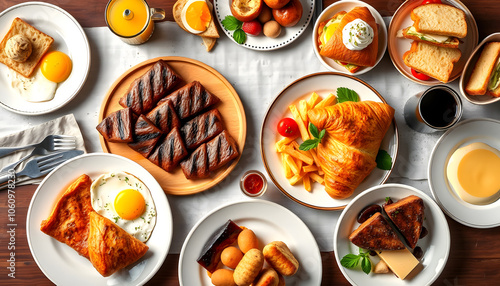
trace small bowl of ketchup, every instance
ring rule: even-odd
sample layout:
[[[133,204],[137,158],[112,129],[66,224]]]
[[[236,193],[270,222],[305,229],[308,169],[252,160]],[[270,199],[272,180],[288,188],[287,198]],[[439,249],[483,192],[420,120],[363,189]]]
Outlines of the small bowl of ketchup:
[[[260,172],[256,170],[250,170],[245,173],[242,177],[240,183],[240,187],[243,193],[251,197],[257,197],[262,195],[266,191],[267,187],[267,180],[265,176]]]

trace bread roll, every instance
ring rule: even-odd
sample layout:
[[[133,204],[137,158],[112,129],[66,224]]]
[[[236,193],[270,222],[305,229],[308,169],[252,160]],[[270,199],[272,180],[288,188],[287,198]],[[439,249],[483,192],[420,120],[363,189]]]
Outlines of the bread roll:
[[[281,241],[273,241],[264,247],[263,254],[265,259],[276,271],[285,276],[289,276],[295,274],[299,267],[299,263],[285,243]]]

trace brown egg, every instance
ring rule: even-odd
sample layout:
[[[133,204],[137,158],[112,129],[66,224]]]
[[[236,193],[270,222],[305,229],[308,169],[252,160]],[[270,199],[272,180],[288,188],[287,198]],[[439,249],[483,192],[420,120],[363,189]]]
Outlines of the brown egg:
[[[271,21],[266,22],[263,27],[263,31],[264,35],[270,38],[275,38],[279,36],[281,32],[281,26],[275,21],[271,20]]]
[[[291,0],[288,4],[283,7],[279,9],[273,9],[272,12],[274,19],[282,26],[286,27],[290,27],[296,25],[300,20],[302,16],[303,12],[303,8],[300,0]]]
[[[272,10],[267,5],[263,4],[262,7],[262,9],[258,17],[258,19],[261,23],[265,23],[271,20],[272,18]]]
[[[213,285],[218,286],[236,286],[236,283],[234,282],[233,275],[233,271],[228,269],[219,269],[212,273],[211,281]]]
[[[237,248],[233,246],[229,246],[224,249],[221,254],[221,262],[226,266],[233,269],[236,268],[236,267],[242,258],[243,257],[243,253]]]
[[[258,240],[256,236],[252,230],[248,229],[245,229],[239,234],[238,239],[238,245],[240,249],[243,253],[245,253],[251,249],[254,248],[258,248]]]

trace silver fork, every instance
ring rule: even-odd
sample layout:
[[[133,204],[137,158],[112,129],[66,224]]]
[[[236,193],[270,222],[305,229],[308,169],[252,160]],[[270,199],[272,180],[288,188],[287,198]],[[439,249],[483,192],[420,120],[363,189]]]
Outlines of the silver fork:
[[[32,151],[32,152],[27,155],[23,157],[19,160],[18,161],[8,165],[4,167],[0,170],[0,174],[2,172],[10,171],[8,170],[14,169],[21,163],[27,159],[34,156],[39,155],[47,155],[48,153],[48,151],[42,147],[40,146],[36,146]]]
[[[21,150],[39,146],[49,151],[67,150],[71,150],[76,148],[76,137],[72,136],[64,135],[49,135],[42,141],[40,143],[28,145],[20,147],[0,147],[0,157],[2,157],[13,152]]]

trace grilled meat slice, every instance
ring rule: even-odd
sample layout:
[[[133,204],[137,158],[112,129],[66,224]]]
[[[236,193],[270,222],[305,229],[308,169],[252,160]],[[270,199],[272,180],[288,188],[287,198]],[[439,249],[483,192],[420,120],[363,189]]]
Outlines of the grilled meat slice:
[[[147,118],[156,126],[165,133],[169,133],[174,127],[180,127],[181,123],[179,119],[171,101],[167,100],[157,106],[147,114]]]
[[[357,246],[369,250],[395,250],[404,249],[405,247],[395,232],[379,211],[377,212],[358,227],[349,237],[350,241]]]
[[[133,142],[133,132],[132,128],[134,119],[134,116],[130,108],[124,108],[116,111],[110,114],[99,123],[96,128],[105,139],[110,142],[115,142],[119,143],[126,142]]]
[[[208,165],[207,146],[206,144],[201,144],[190,156],[190,157],[184,160],[180,164],[181,168],[184,174],[187,179],[199,179],[208,177],[209,175]]]
[[[120,99],[119,104],[125,107],[130,107],[135,114],[144,114],[148,112],[168,93],[174,90],[178,83],[182,81],[182,78],[166,63],[162,60],[159,60],[144,74],[133,82],[124,96]]]
[[[180,161],[188,155],[188,153],[179,131],[179,128],[176,127],[170,131],[170,132],[160,144],[153,152],[148,158],[152,162],[168,172],[172,171],[178,165]]]
[[[212,94],[208,91],[205,88],[200,82],[196,81],[188,84],[175,91],[163,99],[162,102],[168,99],[172,101],[178,115],[181,119],[185,119],[193,116],[213,105],[219,102],[220,100],[218,97]]]
[[[209,111],[196,117],[184,124],[181,128],[181,134],[185,142],[188,149],[194,149],[206,142],[210,140],[220,133],[224,128],[221,115],[217,109],[213,109]]]
[[[133,142],[127,143],[131,148],[147,158],[153,150],[157,143],[161,138],[163,132],[156,127],[152,122],[143,115],[140,115],[138,119],[135,124],[134,131]]]
[[[385,205],[384,209],[387,214],[394,224],[404,237],[409,247],[414,249],[421,234],[424,217],[424,207],[423,200],[417,196],[411,195],[391,204]]]
[[[208,159],[209,171],[213,171],[218,169],[237,157],[238,157],[239,153],[236,143],[227,130],[223,130],[219,135],[207,143],[207,149]]]

